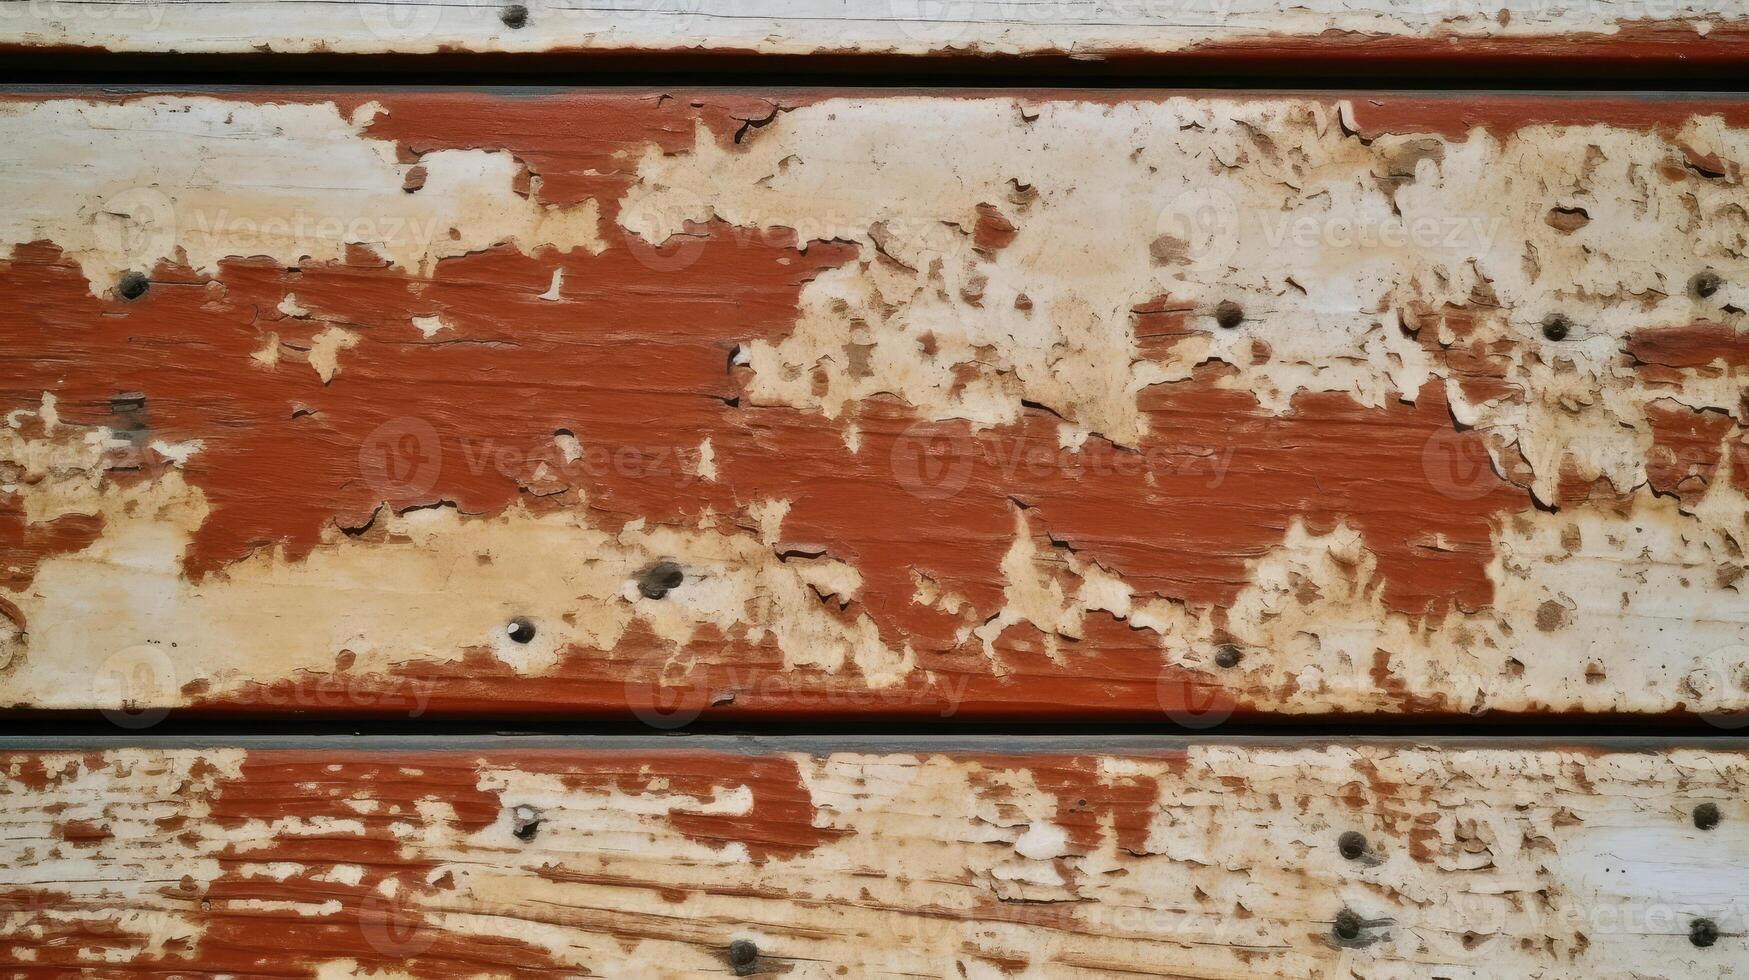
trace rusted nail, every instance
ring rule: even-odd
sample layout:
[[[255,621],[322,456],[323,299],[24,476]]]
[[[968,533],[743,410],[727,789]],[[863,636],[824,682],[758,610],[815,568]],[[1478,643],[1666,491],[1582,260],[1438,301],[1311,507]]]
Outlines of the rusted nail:
[[[499,15],[501,21],[508,27],[514,30],[520,29],[527,25],[529,11],[526,6],[521,4],[512,4],[501,8]]]
[[[1362,922],[1359,916],[1351,910],[1344,908],[1338,913],[1333,924],[1332,931],[1333,936],[1340,942],[1351,942],[1359,938],[1362,926]]]
[[[1215,316],[1217,324],[1224,329],[1233,329],[1241,325],[1245,319],[1244,311],[1237,303],[1230,301],[1224,301],[1216,307]]]
[[[1691,292],[1697,297],[1703,299],[1712,297],[1723,285],[1722,279],[1717,273],[1710,270],[1706,270],[1696,274],[1690,281]]]
[[[1346,831],[1338,837],[1338,845],[1339,853],[1347,860],[1356,860],[1364,855],[1367,845],[1367,838],[1362,834],[1355,831]]]
[[[519,805],[512,812],[512,834],[520,840],[526,841],[531,839],[535,836],[542,821],[540,813],[531,806]]]
[[[650,565],[639,572],[637,576],[638,589],[641,595],[650,599],[663,599],[669,591],[681,585],[684,580],[684,574],[679,565],[672,561],[663,560]]]
[[[1719,931],[1715,922],[1708,918],[1697,918],[1691,923],[1689,937],[1692,945],[1701,948],[1709,947],[1715,944],[1719,937]]]
[[[1564,314],[1556,313],[1548,316],[1542,323],[1542,330],[1544,337],[1551,341],[1561,341],[1567,337],[1573,324]]]
[[[1243,653],[1234,645],[1228,644],[1220,647],[1215,654],[1214,661],[1220,668],[1229,669],[1238,665],[1243,660]]]
[[[1721,817],[1720,811],[1717,805],[1709,801],[1696,806],[1692,814],[1693,823],[1696,828],[1703,830],[1711,830],[1719,824]]]
[[[128,271],[121,276],[116,287],[117,294],[124,300],[134,300],[144,295],[149,290],[150,280],[143,274],[136,271]]]
[[[536,634],[536,628],[530,619],[524,617],[515,617],[506,626],[506,634],[513,641],[520,644],[525,644],[533,640]]]
[[[755,972],[759,951],[755,943],[749,940],[742,939],[731,942],[728,948],[728,960],[736,976],[747,976]]]

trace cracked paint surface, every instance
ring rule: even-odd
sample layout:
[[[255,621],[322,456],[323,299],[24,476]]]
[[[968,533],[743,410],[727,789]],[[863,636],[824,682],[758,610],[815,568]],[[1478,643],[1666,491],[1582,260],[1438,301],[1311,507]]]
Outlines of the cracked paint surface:
[[[761,969],[794,975],[1091,976],[1134,971],[1236,977],[1483,975],[1733,977],[1742,973],[1741,871],[1749,765],[1737,750],[1482,749],[1351,745],[1280,747],[1210,743],[1179,750],[1099,755],[986,755],[967,752],[722,754],[711,751],[321,752],[285,749],[9,753],[0,769],[6,965],[26,972],[105,963],[120,968],[323,977],[614,974],[685,975],[724,970],[731,941],[756,943]],[[1714,947],[1690,945],[1690,924],[1704,917],[1721,931]],[[1344,909],[1363,923],[1351,940],[1332,931]],[[1364,836],[1352,858],[1337,847],[1346,832]],[[1710,803],[1718,820],[1703,830],[1694,813]]]
[[[1740,104],[1594,100],[928,96],[418,93],[376,97],[17,99],[0,105],[21,149],[10,166],[43,191],[0,205],[0,293],[33,297],[6,316],[12,354],[0,368],[6,704],[65,707],[300,705],[339,712],[525,710],[635,713],[679,725],[704,712],[1166,716],[1210,724],[1237,712],[1697,712],[1729,721],[1749,707],[1749,609],[1741,595],[1749,455],[1743,432],[1747,124]],[[202,217],[218,212],[315,234],[257,241]],[[431,241],[378,240],[367,226],[390,219],[443,225]],[[70,185],[55,175],[86,156],[70,130],[110,147]],[[168,201],[160,222],[104,200]],[[123,270],[148,274],[143,295],[120,293]]]
[[[460,5],[414,0],[393,5],[350,4],[339,10],[317,3],[233,0],[192,11],[135,0],[104,5],[75,0],[49,8],[30,7],[0,19],[0,40],[23,47],[71,46],[123,51],[231,52],[321,52],[552,51],[556,50],[753,52],[760,54],[1065,54],[1085,58],[1142,53],[1167,53],[1248,42],[1332,43],[1343,40],[1518,40],[1556,44],[1564,39],[1594,37],[1630,42],[1641,35],[1695,43],[1742,25],[1745,12],[1732,0],[1552,4],[1538,0],[1299,0],[1287,9],[1275,0],[1231,0],[1154,4],[1107,0],[1073,0],[1020,6],[977,0],[937,5],[904,0],[852,8],[831,0],[588,0],[566,4],[533,0],[513,26],[494,5]]]

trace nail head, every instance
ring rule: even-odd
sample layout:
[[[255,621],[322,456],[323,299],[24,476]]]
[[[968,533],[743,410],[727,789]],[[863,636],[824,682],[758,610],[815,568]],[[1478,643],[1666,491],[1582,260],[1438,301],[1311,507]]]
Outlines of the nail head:
[[[1699,804],[1694,808],[1692,816],[1694,827],[1703,830],[1710,830],[1717,826],[1721,819],[1721,814],[1717,805],[1710,802]]]
[[[751,974],[758,958],[759,952],[756,944],[749,940],[742,939],[731,942],[728,948],[728,959],[737,976],[745,976]]]
[[[1215,654],[1214,660],[1217,666],[1226,669],[1230,669],[1237,666],[1243,660],[1243,653],[1234,645],[1228,644],[1220,647]]]
[[[1707,918],[1697,918],[1691,923],[1689,937],[1692,944],[1697,947],[1702,948],[1710,947],[1716,943],[1719,937],[1719,931],[1715,922]]]
[[[535,808],[525,805],[519,805],[512,812],[512,832],[515,837],[524,841],[532,839],[537,832],[542,821],[541,815]]]
[[[1224,329],[1234,329],[1241,325],[1245,319],[1244,311],[1238,304],[1231,301],[1224,301],[1216,307],[1215,316],[1217,324]]]
[[[649,565],[637,574],[637,586],[641,595],[650,599],[662,599],[673,589],[681,585],[684,580],[684,574],[678,563],[665,560]]]
[[[1556,313],[1549,316],[1543,321],[1542,332],[1546,339],[1557,342],[1563,340],[1569,335],[1572,325],[1570,320],[1565,315]]]
[[[1691,290],[1696,297],[1704,299],[1712,297],[1723,285],[1722,278],[1715,272],[1708,270],[1696,274],[1691,280],[1690,285]]]
[[[1361,930],[1361,921],[1358,915],[1349,909],[1342,909],[1335,918],[1332,930],[1336,938],[1346,941],[1351,941],[1359,937]]]
[[[508,27],[514,30],[522,29],[527,24],[529,12],[526,6],[521,4],[513,4],[501,8],[499,15],[502,22]]]
[[[144,295],[149,290],[150,280],[143,274],[136,271],[130,271],[123,274],[117,284],[117,292],[120,297],[126,300],[134,300]]]
[[[1346,831],[1338,837],[1338,850],[1346,860],[1355,860],[1364,855],[1367,845],[1367,838],[1362,834],[1355,831]]]

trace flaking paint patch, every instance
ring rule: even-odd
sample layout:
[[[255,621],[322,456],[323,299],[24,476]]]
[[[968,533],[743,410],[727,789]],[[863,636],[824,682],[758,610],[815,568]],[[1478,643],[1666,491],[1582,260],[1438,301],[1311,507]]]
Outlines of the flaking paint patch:
[[[11,921],[15,945],[60,954],[37,924],[114,923],[118,915],[183,917],[198,936],[213,878],[195,876],[193,891],[159,889],[185,873],[175,862],[232,856],[246,838],[268,857],[317,836],[383,847],[379,883],[365,894],[303,889],[261,920],[264,927],[342,902],[338,925],[374,895],[388,899],[407,945],[277,961],[312,976],[491,975],[492,963],[443,960],[449,948],[523,949],[521,960],[598,974],[677,976],[719,970],[730,939],[753,939],[770,964],[798,976],[868,975],[1044,977],[1117,972],[1226,977],[1596,976],[1744,976],[1732,949],[1743,913],[1732,891],[1709,886],[1697,866],[1737,867],[1749,846],[1741,799],[1749,781],[1743,753],[1686,749],[1631,752],[1395,747],[1360,744],[1290,748],[1205,742],[1166,756],[973,756],[943,753],[790,755],[813,844],[754,862],[739,841],[699,840],[682,829],[687,814],[716,813],[751,835],[776,829],[747,804],[757,762],[740,757],[533,755],[520,762],[457,756],[441,766],[467,785],[434,784],[407,819],[366,828],[323,824],[347,802],[413,792],[364,778],[366,755],[327,777],[305,818],[177,821],[178,834],[157,833],[153,821],[200,813],[259,788],[281,791],[318,762],[281,762],[272,751],[212,760],[228,782],[177,774],[207,773],[205,751],[114,752],[96,762],[49,756],[55,777],[40,785],[31,755],[7,761],[10,792],[0,795],[14,859],[0,874],[25,877],[42,901]],[[168,954],[146,932],[124,930],[101,948],[112,962],[193,970],[211,963],[198,942]],[[56,803],[116,833],[66,859],[43,841]],[[1330,942],[1331,921],[1346,907],[1371,924],[1364,955]],[[1719,922],[1727,937],[1713,950],[1690,946],[1685,924],[1702,915]],[[1335,842],[1347,830],[1367,836],[1369,861],[1343,859]],[[1715,802],[1725,819],[1711,831],[1693,828],[1689,813],[1698,802]],[[526,840],[512,833],[516,807],[536,807],[542,823]],[[465,817],[448,800],[476,791],[486,806]],[[215,917],[249,904],[213,899]],[[119,801],[143,798],[146,815]]]
[[[153,480],[119,486],[100,481],[110,437],[63,426],[56,438],[26,439],[15,429],[0,429],[0,441],[35,479],[12,485],[31,521],[78,513],[99,516],[105,530],[88,548],[44,560],[24,591],[0,593],[15,605],[29,629],[0,684],[0,702],[51,707],[108,707],[119,699],[152,706],[186,704],[193,690],[207,696],[311,672],[385,676],[402,664],[451,662],[482,648],[521,674],[548,674],[569,650],[612,651],[635,622],[655,636],[677,664],[690,661],[687,645],[706,627],[757,644],[770,638],[789,667],[858,673],[872,689],[898,683],[915,665],[909,648],[889,649],[868,615],[834,616],[816,595],[854,596],[861,582],[854,570],[832,559],[784,560],[761,538],[709,521],[693,529],[632,524],[614,535],[591,526],[583,497],[564,510],[536,515],[519,506],[491,517],[469,517],[445,507],[377,514],[370,528],[354,535],[333,527],[311,556],[288,562],[277,548],[264,549],[197,584],[183,576],[182,561],[193,535],[209,515],[203,494],[171,469]],[[658,601],[638,595],[637,571],[659,560],[675,561],[686,580]],[[504,625],[520,616],[536,625],[530,642],[516,642]],[[110,687],[118,675],[149,687],[118,692]]]
[[[495,7],[445,4],[434,0],[406,0],[391,13],[361,2],[336,11],[312,0],[236,0],[198,12],[136,0],[99,6],[91,0],[72,0],[52,9],[28,7],[1,24],[0,39],[26,45],[96,46],[118,51],[253,53],[262,44],[277,52],[344,53],[573,50],[714,51],[792,54],[1064,53],[1088,59],[1119,53],[1178,51],[1213,42],[1279,39],[1325,40],[1334,33],[1389,38],[1530,38],[1620,34],[1626,21],[1663,26],[1699,38],[1744,19],[1735,0],[1662,0],[1656,3],[1549,3],[1543,0],[1300,0],[1287,7],[1275,0],[1209,0],[1195,3],[1141,4],[1119,0],[1077,0],[1036,9],[981,2],[942,7],[902,3],[849,6],[833,0],[531,0],[517,29],[507,29]]]
[[[363,135],[382,107],[367,103],[346,116],[332,103],[302,104],[153,96],[118,103],[58,100],[0,103],[0,136],[12,149],[4,168],[12,192],[0,206],[0,242],[54,241],[79,263],[95,295],[108,291],[125,270],[149,273],[159,262],[180,263],[210,274],[228,257],[265,255],[293,268],[303,261],[340,261],[350,246],[363,246],[399,268],[427,275],[438,260],[510,242],[530,254],[539,248],[600,250],[595,201],[566,208],[540,204],[537,193],[517,194],[521,164],[507,152],[445,149],[420,155],[416,164],[400,162],[395,144]],[[423,167],[426,182],[415,194],[402,189],[412,167]]]
[[[1608,478],[1623,493],[1642,482],[1650,433],[1644,405],[1670,391],[1645,382],[1624,359],[1624,342],[1634,331],[1710,318],[1741,327],[1749,283],[1749,190],[1690,172],[1691,159],[1749,160],[1749,135],[1715,117],[1693,118],[1669,134],[1596,126],[1530,126],[1501,137],[1478,128],[1459,140],[1414,133],[1356,139],[1343,105],[1301,100],[1175,99],[1118,103],[886,97],[826,100],[780,113],[747,142],[728,146],[701,130],[692,153],[646,152],[617,220],[628,230],[657,243],[713,216],[741,226],[792,229],[801,241],[855,241],[862,256],[806,285],[796,330],[782,341],[747,345],[751,398],[853,420],[858,402],[886,393],[906,399],[925,420],[968,419],[983,427],[1015,423],[1030,404],[1063,416],[1066,447],[1094,434],[1133,447],[1155,423],[1137,405],[1143,388],[1183,381],[1210,360],[1231,366],[1221,385],[1251,392],[1267,410],[1288,413],[1298,392],[1345,392],[1366,407],[1414,398],[1428,378],[1444,379],[1456,418],[1487,433],[1500,470],[1514,452],[1530,467],[1523,479],[1547,503],[1566,470]],[[1500,395],[1471,396],[1444,350],[1460,340],[1444,325],[1437,345],[1415,337],[1425,315],[1461,309],[1472,322],[1463,343],[1504,348]],[[1132,324],[1134,310],[1156,304],[1181,312],[1191,332],[1163,353],[1143,355]],[[1740,412],[1741,373],[1702,378],[1691,371],[1674,395],[1688,405]],[[1727,285],[1703,304],[1687,293],[1689,277],[1710,267]],[[1585,210],[1590,221],[1576,231],[1550,225],[1546,216],[1561,208]],[[1558,314],[1575,325],[1562,341],[1545,339],[1542,324]],[[993,243],[977,229],[997,213],[1013,237]],[[955,133],[951,156],[917,133]],[[1243,314],[1230,328],[1216,324],[1223,303]]]
[[[1532,511],[1505,518],[1494,533],[1488,573],[1495,599],[1481,609],[1451,609],[1435,617],[1408,616],[1385,605],[1377,562],[1357,532],[1342,524],[1318,534],[1296,519],[1280,544],[1249,565],[1247,583],[1230,605],[1200,607],[1143,594],[1076,552],[1039,546],[1045,535],[1017,513],[1018,535],[1003,565],[1008,590],[1002,611],[974,631],[993,657],[992,641],[1011,625],[1030,622],[1045,634],[1046,650],[1059,657],[1057,638],[1082,636],[1092,615],[1109,614],[1155,636],[1164,664],[1208,672],[1253,703],[1287,713],[1434,709],[1471,714],[1489,711],[1662,712],[1684,704],[1726,720],[1749,717],[1749,599],[1740,588],[1748,502],[1742,493],[1717,481],[1690,514],[1674,499],[1641,492],[1623,503],[1583,505],[1555,513]],[[1242,654],[1238,665],[1218,668],[1214,657],[1229,644]],[[954,599],[923,590],[918,600],[953,612]]]

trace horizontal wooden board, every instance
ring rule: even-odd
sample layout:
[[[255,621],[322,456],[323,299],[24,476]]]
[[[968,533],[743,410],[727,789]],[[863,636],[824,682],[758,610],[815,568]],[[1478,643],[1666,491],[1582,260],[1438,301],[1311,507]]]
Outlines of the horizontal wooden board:
[[[1740,978],[1748,967],[1742,901],[1749,858],[1749,758],[1740,747],[1639,749],[1244,743],[1017,754],[1012,749],[777,751],[766,745],[634,749],[505,747],[500,743],[439,751],[228,748],[9,749],[0,758],[0,962],[11,975],[363,977],[610,976],[1018,976]]]
[[[155,709],[609,715],[677,726],[701,715],[1162,718],[1200,727],[1254,714],[1683,713],[1739,725],[1749,704],[1749,597],[1744,596],[1749,275],[1749,104],[1734,99],[658,91],[16,94],[0,102],[6,199],[0,202],[0,551],[4,705],[104,709],[150,721]]]
[[[1630,63],[1737,61],[1749,53],[1749,16],[1737,0],[1597,0],[1555,4],[1544,0],[1212,0],[1049,0],[1023,3],[982,0],[906,0],[853,4],[827,0],[532,0],[520,3],[401,0],[397,2],[322,2],[315,0],[60,0],[41,2],[0,3],[0,43],[17,47],[188,54],[541,52],[793,55],[1047,55],[1093,60],[1214,54],[1236,63],[1247,58],[1447,60],[1513,58],[1553,61],[1600,58]]]

